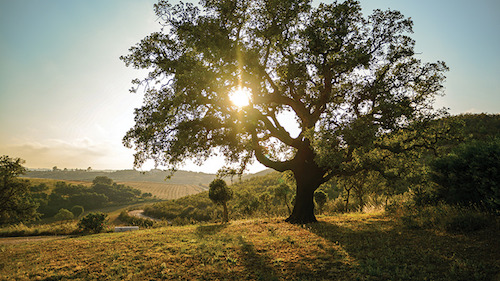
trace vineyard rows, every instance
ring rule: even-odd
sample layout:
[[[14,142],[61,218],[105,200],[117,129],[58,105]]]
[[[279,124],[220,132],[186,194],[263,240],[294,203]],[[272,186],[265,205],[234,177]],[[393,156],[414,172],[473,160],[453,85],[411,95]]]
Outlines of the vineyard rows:
[[[140,190],[144,193],[150,193],[155,196],[159,199],[167,200],[180,198],[185,196],[199,193],[207,189],[203,187],[198,185],[182,184],[175,184],[152,182],[135,182],[132,181],[128,182],[120,182],[118,183],[126,185]]]

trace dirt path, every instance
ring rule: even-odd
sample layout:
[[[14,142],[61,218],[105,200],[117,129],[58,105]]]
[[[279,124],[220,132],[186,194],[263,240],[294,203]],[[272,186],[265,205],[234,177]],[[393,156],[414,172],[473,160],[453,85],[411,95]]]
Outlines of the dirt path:
[[[157,219],[144,215],[144,210],[132,210],[134,211],[130,211],[127,213],[131,216],[138,217],[138,218],[147,219],[155,221],[159,221],[161,220]]]
[[[69,236],[28,236],[26,237],[10,237],[0,238],[0,245],[7,245],[24,243],[35,242],[51,240],[62,239],[67,237]]]

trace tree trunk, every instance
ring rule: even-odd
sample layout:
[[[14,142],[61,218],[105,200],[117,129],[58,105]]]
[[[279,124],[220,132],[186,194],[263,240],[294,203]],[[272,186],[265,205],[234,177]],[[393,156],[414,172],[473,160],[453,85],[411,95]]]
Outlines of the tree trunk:
[[[312,161],[307,164],[308,160],[300,169],[293,170],[297,186],[295,204],[292,213],[285,221],[294,224],[303,224],[317,222],[314,212],[314,203],[313,198],[315,190],[319,187],[323,179],[324,171],[320,168]]]
[[[223,222],[225,223],[229,222],[228,213],[227,202],[224,202],[223,205]]]
[[[347,189],[346,188],[347,194],[346,198],[345,203],[346,201],[345,208],[345,212],[349,212],[349,200],[350,192],[351,188]]]
[[[292,211],[291,210],[290,205],[287,199],[287,197],[285,194],[285,201],[288,211],[288,215],[291,215]]]

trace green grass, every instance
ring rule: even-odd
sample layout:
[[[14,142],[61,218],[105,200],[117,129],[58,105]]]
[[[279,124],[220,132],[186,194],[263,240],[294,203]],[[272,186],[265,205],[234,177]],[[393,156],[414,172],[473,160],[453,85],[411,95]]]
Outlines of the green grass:
[[[334,216],[319,216],[320,222],[303,226],[290,225],[281,218],[234,221],[227,225],[213,224],[204,224],[176,227],[166,227],[123,233],[107,233],[86,236],[16,244],[0,245],[0,280],[154,280],[158,279],[201,280],[489,280],[500,277],[500,242],[498,238],[498,229],[493,227],[465,234],[453,234],[406,227],[390,217],[379,214],[349,214]]]

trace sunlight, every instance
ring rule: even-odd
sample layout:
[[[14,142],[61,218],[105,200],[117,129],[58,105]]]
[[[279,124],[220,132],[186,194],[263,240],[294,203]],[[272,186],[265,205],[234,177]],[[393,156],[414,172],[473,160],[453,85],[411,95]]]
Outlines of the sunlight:
[[[251,95],[248,89],[239,87],[237,90],[229,94],[229,97],[232,103],[238,107],[241,108],[249,105],[250,101],[250,97]]]

